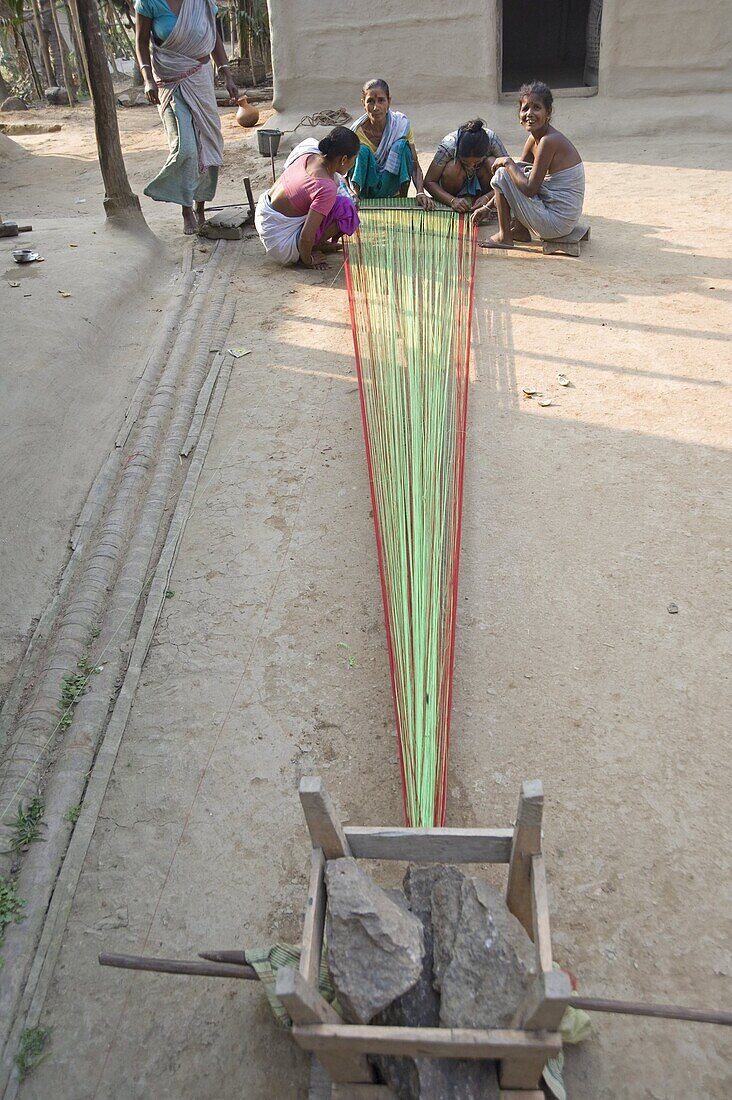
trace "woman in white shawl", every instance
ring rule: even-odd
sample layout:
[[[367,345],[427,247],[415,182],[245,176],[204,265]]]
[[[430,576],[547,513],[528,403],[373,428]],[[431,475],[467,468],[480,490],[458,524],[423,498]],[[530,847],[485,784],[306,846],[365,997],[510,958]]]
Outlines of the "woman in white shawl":
[[[365,112],[350,125],[361,143],[358,158],[349,178],[352,188],[359,197],[367,199],[407,196],[410,180],[414,182],[417,203],[425,209],[434,209],[434,200],[425,190],[423,176],[414,145],[414,137],[410,121],[403,113],[391,109],[391,98],[388,83],[381,78],[366,81],[362,90],[362,104]]]
[[[136,0],[136,48],[149,102],[157,104],[169,143],[170,155],[164,166],[143,192],[155,200],[176,203],[182,207],[185,234],[194,234],[205,219],[205,202],[214,198],[219,169],[223,162],[223,139],[216,100],[211,59],[222,74],[232,103],[238,98],[238,89],[230,73],[224,45],[215,23],[217,8],[212,0]]]

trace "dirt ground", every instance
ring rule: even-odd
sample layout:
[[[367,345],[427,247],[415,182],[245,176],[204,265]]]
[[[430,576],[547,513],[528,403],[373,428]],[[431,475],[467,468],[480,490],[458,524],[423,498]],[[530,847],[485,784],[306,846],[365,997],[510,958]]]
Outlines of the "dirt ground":
[[[729,149],[692,131],[584,142],[592,241],[579,261],[521,250],[478,255],[448,814],[450,826],[510,824],[522,779],[540,777],[546,790],[545,837],[555,953],[587,994],[729,1008],[729,750],[728,614],[730,222],[727,214]],[[345,820],[358,824],[399,824],[401,804],[379,586],[345,290],[338,263],[327,273],[279,270],[251,238],[237,282],[241,296],[230,339],[253,352],[236,363],[156,636],[85,865],[42,1021],[51,1031],[48,1056],[20,1088],[22,1100],[304,1098],[307,1063],[276,1029],[256,985],[100,970],[99,950],[190,956],[205,948],[240,947],[299,937],[309,849],[295,791],[302,774],[322,774]],[[154,317],[182,250],[175,215],[146,201],[145,211],[162,244],[127,243],[123,271],[146,274],[118,308],[119,336],[98,380],[99,340],[74,352],[82,321],[58,308],[51,333],[41,326],[38,374],[9,379],[26,427],[3,451],[25,447],[25,480],[42,505],[31,522],[13,485],[3,511],[14,527],[9,564],[14,603],[3,625],[3,660],[11,667],[24,632],[52,589],[65,537],[124,409]],[[732,1094],[731,1046],[720,1028],[597,1016],[595,1037],[566,1057],[569,1095],[577,1100],[721,1100]],[[60,255],[82,223],[73,198],[85,195],[88,262],[34,275],[47,283],[41,314],[71,277],[98,325],[118,288],[102,293],[109,234],[102,234],[89,118],[65,121],[60,134],[21,139],[37,158],[0,167],[14,210],[57,227]],[[120,114],[132,185],[139,192],[161,158],[162,137],[152,111]],[[267,175],[251,144],[224,121],[230,158],[219,201],[238,199],[237,180],[245,170],[261,188]],[[34,340],[35,309],[10,335],[12,351]],[[42,391],[54,362],[66,381],[53,405]],[[549,409],[521,397],[526,386],[553,397]],[[62,490],[40,485],[51,462]],[[3,313],[15,300],[5,275],[1,289]],[[561,121],[571,136],[573,104],[564,101]],[[506,127],[512,152],[520,136]]]

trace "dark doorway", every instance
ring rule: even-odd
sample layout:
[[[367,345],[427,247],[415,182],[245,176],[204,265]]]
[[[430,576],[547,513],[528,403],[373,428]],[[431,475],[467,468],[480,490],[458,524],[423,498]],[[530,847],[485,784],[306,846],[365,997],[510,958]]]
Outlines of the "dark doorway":
[[[503,0],[502,14],[503,24],[502,47],[502,90],[506,92],[515,91],[525,82],[534,79],[543,80],[553,88],[581,87],[586,85],[585,75],[588,17],[592,0]]]

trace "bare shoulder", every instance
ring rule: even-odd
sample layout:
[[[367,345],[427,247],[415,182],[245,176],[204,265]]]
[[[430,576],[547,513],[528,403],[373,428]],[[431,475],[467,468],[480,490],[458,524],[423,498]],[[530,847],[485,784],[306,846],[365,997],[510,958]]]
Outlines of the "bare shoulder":
[[[582,158],[574,145],[564,134],[552,127],[540,140],[538,148],[544,155],[550,159],[552,171],[556,171],[581,163]]]

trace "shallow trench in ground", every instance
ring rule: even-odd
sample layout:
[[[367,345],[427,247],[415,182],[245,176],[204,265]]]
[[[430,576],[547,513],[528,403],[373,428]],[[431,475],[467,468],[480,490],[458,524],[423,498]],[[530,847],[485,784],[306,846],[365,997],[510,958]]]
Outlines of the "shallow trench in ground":
[[[727,386],[723,349],[729,287],[718,215],[724,181],[719,170],[681,167],[662,141],[634,140],[586,147],[593,240],[580,262],[515,253],[478,256],[448,824],[509,825],[523,778],[541,777],[547,794],[545,833],[555,953],[591,994],[723,1007],[728,972],[724,848],[718,843],[729,815],[725,786],[726,653],[720,611],[724,558]],[[150,656],[86,861],[41,1022],[51,1029],[48,1056],[20,1088],[22,1099],[304,1097],[306,1062],[271,1022],[261,991],[249,985],[99,970],[100,949],[191,956],[198,950],[298,938],[306,885],[307,841],[295,791],[301,774],[322,774],[345,820],[357,824],[401,822],[401,806],[379,589],[345,292],[337,264],[325,275],[274,269],[251,240],[238,278],[239,305],[230,340],[252,351],[235,366]],[[726,1096],[732,1050],[717,1029],[604,1017],[588,1045],[567,1054],[569,1094],[581,1098]],[[545,410],[521,397],[523,387],[539,388],[556,402]],[[699,200],[681,213],[677,196],[691,185]],[[555,381],[560,370],[573,382],[565,391]]]

